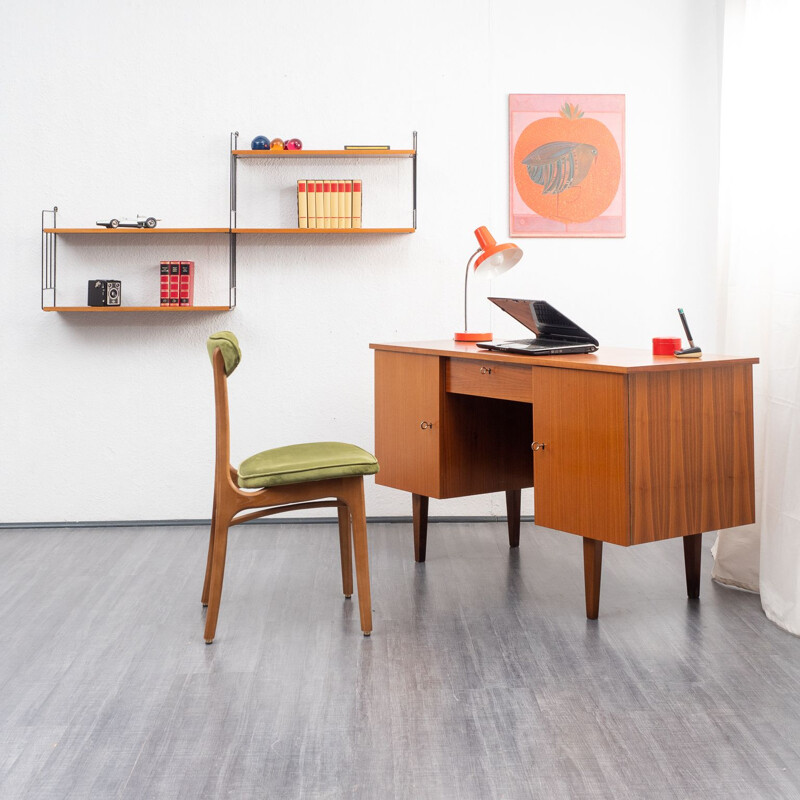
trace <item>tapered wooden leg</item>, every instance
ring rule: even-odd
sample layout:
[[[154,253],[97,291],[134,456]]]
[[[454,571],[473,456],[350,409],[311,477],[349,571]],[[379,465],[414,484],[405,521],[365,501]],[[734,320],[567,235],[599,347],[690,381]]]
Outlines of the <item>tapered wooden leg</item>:
[[[699,598],[700,588],[701,561],[702,545],[702,534],[696,534],[683,537],[684,556],[687,592],[688,597],[694,599]]]
[[[228,529],[230,517],[223,519],[218,515],[214,523],[215,527],[208,604],[204,637],[206,643],[210,644],[214,638],[218,619],[226,556]]]
[[[603,541],[583,538],[585,592],[586,614],[587,618],[594,620],[598,618],[601,577],[602,555]]]
[[[338,510],[338,516],[341,562],[343,592],[346,598],[352,597],[353,589],[352,552],[350,514],[349,509],[345,506],[340,506]]]
[[[424,562],[426,557],[426,550],[428,517],[429,497],[422,495],[412,494],[413,529],[414,537],[415,562]]]
[[[207,565],[204,579],[204,583],[202,592],[201,601],[204,606],[208,606],[209,589],[210,585],[212,561],[215,536],[215,525],[217,506],[216,492],[215,491],[212,510],[207,561]]]
[[[353,540],[361,627],[365,636],[369,636],[372,630],[372,618],[368,552],[365,509],[363,486],[363,481],[360,477],[356,482],[348,500],[349,509],[352,520]]]
[[[507,519],[508,525],[509,547],[514,548],[519,546],[520,536],[521,502],[521,489],[515,490],[506,490]]]

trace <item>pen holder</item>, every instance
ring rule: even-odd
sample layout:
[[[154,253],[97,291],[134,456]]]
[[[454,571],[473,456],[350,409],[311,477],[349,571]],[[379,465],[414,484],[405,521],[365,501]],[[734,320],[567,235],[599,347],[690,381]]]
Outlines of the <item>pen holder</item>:
[[[653,355],[673,355],[675,351],[681,349],[681,339],[676,337],[671,337],[667,338],[652,338],[652,351]]]

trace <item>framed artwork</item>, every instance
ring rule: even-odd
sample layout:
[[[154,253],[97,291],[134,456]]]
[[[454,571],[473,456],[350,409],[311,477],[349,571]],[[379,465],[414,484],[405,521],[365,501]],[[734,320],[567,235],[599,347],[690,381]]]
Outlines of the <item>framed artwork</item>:
[[[511,94],[509,98],[510,237],[625,237],[625,160],[624,135],[625,95]]]

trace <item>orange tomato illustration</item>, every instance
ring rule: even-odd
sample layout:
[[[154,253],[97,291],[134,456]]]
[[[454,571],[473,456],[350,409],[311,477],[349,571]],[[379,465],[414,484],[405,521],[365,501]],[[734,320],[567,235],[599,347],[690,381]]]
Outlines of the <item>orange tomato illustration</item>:
[[[534,121],[523,130],[514,148],[514,179],[517,190],[527,206],[542,217],[566,223],[587,222],[601,215],[610,205],[618,190],[621,172],[621,160],[618,146],[610,130],[599,120],[584,117],[578,106],[565,103],[557,117],[549,117]]]

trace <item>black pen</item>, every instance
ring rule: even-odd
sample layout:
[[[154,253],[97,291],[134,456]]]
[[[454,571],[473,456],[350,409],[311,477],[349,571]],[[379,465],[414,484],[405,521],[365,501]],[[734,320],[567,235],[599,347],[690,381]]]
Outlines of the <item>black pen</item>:
[[[688,325],[684,312],[683,308],[678,308],[678,312],[684,329],[686,334],[689,346],[693,348],[695,346]]]
[[[694,344],[683,309],[682,308],[678,308],[679,315],[688,341],[689,347],[674,352],[674,356],[681,358],[700,358],[702,354],[701,349]]]

